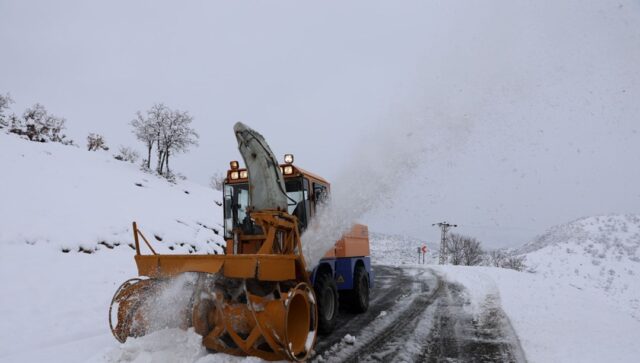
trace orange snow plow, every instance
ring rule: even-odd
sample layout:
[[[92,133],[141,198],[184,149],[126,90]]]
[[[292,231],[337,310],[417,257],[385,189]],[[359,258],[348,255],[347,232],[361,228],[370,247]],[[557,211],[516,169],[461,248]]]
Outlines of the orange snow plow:
[[[134,221],[133,227],[136,252],[135,259],[139,275],[149,279],[132,279],[122,284],[113,297],[110,310],[110,325],[115,338],[123,343],[128,337],[142,336],[153,330],[153,310],[158,294],[172,278],[184,273],[195,273],[190,300],[174,325],[181,328],[193,327],[198,334],[202,335],[204,346],[212,350],[240,356],[251,355],[267,360],[290,360],[301,361],[306,359],[315,343],[317,328],[317,312],[316,301],[303,256],[296,217],[277,210],[266,210],[251,213],[251,217],[260,228],[260,234],[246,234],[238,230],[233,241],[227,247],[227,255],[157,255]],[[257,254],[236,254],[238,247],[248,243],[259,246]],[[144,255],[140,252],[140,237],[153,254]]]
[[[140,337],[165,328],[192,329],[201,336],[203,345],[210,350],[241,356],[252,355],[267,360],[285,360],[302,361],[308,359],[315,345],[317,333],[329,334],[337,323],[340,300],[355,312],[366,312],[369,304],[369,289],[373,286],[367,226],[356,225],[335,244],[315,266],[306,266],[300,236],[329,197],[329,182],[293,165],[293,154],[284,155],[285,164],[280,165],[261,134],[241,123],[237,123],[234,128],[239,150],[247,168],[240,168],[238,161],[232,161],[223,186],[224,238],[226,242],[225,255],[158,254],[133,222],[138,277],[127,281],[116,291],[110,306],[110,324],[113,334],[118,341],[125,342],[128,337]],[[140,249],[146,245],[150,253],[143,254]]]

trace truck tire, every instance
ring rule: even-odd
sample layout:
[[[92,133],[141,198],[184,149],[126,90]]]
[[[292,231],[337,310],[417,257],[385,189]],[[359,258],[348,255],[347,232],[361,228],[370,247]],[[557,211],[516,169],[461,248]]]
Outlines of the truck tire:
[[[317,277],[314,287],[315,292],[318,303],[318,332],[321,334],[328,334],[332,332],[335,327],[338,314],[339,304],[337,287],[335,281],[330,274],[324,273]]]
[[[352,311],[358,313],[362,313],[368,310],[369,304],[369,279],[368,274],[364,266],[357,266],[354,273],[354,283],[353,290],[351,296],[351,301],[350,306]]]

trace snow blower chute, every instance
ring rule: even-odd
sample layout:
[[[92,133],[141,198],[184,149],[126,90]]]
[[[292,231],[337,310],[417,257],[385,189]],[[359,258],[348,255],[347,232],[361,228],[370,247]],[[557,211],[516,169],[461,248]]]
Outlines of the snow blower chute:
[[[233,232],[233,239],[228,243],[226,255],[183,255],[157,254],[134,222],[133,227],[136,252],[135,258],[140,278],[131,279],[122,284],[113,297],[110,309],[110,325],[116,340],[123,342],[129,337],[138,337],[152,332],[155,327],[153,314],[158,294],[182,273],[195,274],[186,306],[174,320],[175,327],[192,328],[203,337],[203,345],[209,349],[235,355],[252,355],[267,360],[306,360],[315,342],[318,318],[316,301],[302,251],[297,218],[287,212],[288,199],[285,191],[282,173],[274,155],[261,135],[242,123],[237,123],[234,128],[240,152],[248,169],[250,207],[245,218]],[[141,254],[140,238],[150,250],[152,254]],[[245,245],[256,246],[256,253],[243,253]]]

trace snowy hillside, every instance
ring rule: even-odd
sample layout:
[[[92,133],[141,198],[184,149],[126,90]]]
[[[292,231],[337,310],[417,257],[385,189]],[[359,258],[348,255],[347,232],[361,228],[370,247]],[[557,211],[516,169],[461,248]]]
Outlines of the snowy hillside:
[[[518,252],[526,255],[526,265],[542,276],[565,281],[578,289],[591,290],[599,290],[613,304],[622,311],[629,313],[640,321],[640,226],[640,215],[611,215],[584,218],[565,224],[553,227],[530,243],[522,247]]]
[[[214,253],[222,252],[221,195],[214,190],[186,181],[178,181],[176,185],[140,170],[137,165],[115,160],[109,152],[90,152],[81,148],[52,143],[29,142],[12,135],[0,134],[0,169],[3,173],[0,191],[0,245],[24,243],[42,245],[63,252],[95,252],[132,243],[132,221],[137,221],[140,228],[159,251]]]
[[[51,359],[62,362],[76,362],[85,361],[103,349],[117,349],[118,344],[111,335],[107,320],[107,314],[112,295],[122,282],[137,275],[133,257],[131,223],[134,219],[158,252],[169,253],[222,253],[220,193],[187,181],[179,181],[175,184],[139,170],[137,165],[115,160],[109,152],[89,152],[81,148],[58,144],[29,142],[12,135],[0,134],[0,169],[2,173],[0,193],[0,284],[3,288],[0,303],[0,319],[3,323],[0,332],[0,362],[37,362]]]

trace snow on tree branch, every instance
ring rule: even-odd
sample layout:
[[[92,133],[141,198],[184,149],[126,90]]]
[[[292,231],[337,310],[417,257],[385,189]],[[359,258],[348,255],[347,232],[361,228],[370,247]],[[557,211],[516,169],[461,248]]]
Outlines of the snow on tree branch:
[[[0,128],[4,128],[9,126],[8,118],[4,115],[4,111],[9,108],[9,105],[14,102],[9,93],[5,95],[0,94]]]
[[[62,134],[65,128],[66,119],[50,114],[43,105],[37,103],[31,107],[26,109],[21,117],[14,115],[10,116],[10,132],[20,135],[32,141],[43,142],[57,142],[65,144],[72,144],[72,140],[66,140],[66,135]]]
[[[156,169],[159,174],[167,176],[171,174],[169,167],[169,159],[172,154],[183,152],[187,152],[191,146],[197,146],[199,135],[190,125],[194,118],[187,111],[173,110],[161,103],[152,106],[146,113],[138,112],[136,118],[130,122],[133,127],[133,131],[137,138],[144,143],[147,149],[147,159],[145,159],[145,164],[146,168],[150,169],[152,151],[155,145],[157,156],[157,165]]]

